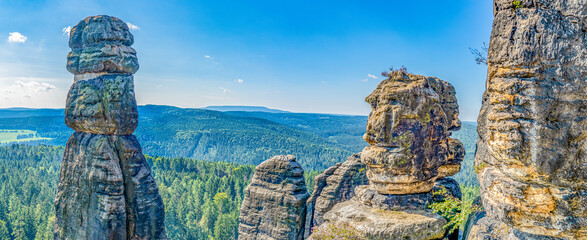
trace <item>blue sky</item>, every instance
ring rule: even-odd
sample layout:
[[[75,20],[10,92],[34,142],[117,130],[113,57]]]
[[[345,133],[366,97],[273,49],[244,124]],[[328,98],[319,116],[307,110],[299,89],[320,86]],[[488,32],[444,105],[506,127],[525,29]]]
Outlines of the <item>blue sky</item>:
[[[202,107],[212,105],[255,105],[292,111],[367,115],[371,109],[364,99],[382,79],[380,73],[392,66],[399,67],[404,65],[413,73],[437,77],[450,82],[457,88],[462,120],[475,121],[479,110],[486,77],[486,67],[475,64],[468,48],[478,47],[489,40],[492,21],[492,4],[490,0],[418,1],[132,1],[0,1],[0,107],[37,107],[62,108],[73,77],[65,68],[68,38],[63,29],[74,25],[87,16],[104,14],[117,17],[136,26],[132,31],[135,37],[134,47],[138,53],[140,68],[135,77],[136,94],[139,104],[163,104],[184,107]]]

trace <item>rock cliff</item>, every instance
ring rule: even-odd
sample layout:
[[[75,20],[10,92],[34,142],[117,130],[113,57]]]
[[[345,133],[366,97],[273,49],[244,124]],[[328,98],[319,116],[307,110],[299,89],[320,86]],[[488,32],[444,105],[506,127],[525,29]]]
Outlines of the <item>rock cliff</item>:
[[[241,207],[239,221],[239,240],[253,240],[257,239],[272,240],[299,240],[303,239],[306,210],[306,202],[309,197],[307,191],[303,174],[305,172],[292,154],[285,156],[277,156],[265,161],[256,167],[253,177],[250,184],[245,190],[245,197]]]
[[[54,239],[166,239],[164,220],[164,206],[150,169],[142,153],[141,147],[133,133],[138,123],[138,112],[134,93],[133,74],[139,69],[135,51],[130,47],[134,40],[126,24],[117,18],[106,16],[93,16],[83,20],[71,30],[69,45],[72,50],[68,56],[67,69],[75,75],[74,82],[68,94],[65,112],[65,123],[75,131],[67,143],[61,168],[55,203],[56,215],[54,229]]]
[[[488,236],[492,239],[587,239],[587,104],[587,0],[523,1],[515,2],[503,0],[494,0],[494,20],[488,59],[488,77],[478,124],[479,137],[477,154],[475,159],[481,188],[482,202],[490,219],[479,220],[476,228],[487,229],[489,225],[502,225],[511,230],[501,235],[478,235],[475,239],[488,239],[483,237]]]

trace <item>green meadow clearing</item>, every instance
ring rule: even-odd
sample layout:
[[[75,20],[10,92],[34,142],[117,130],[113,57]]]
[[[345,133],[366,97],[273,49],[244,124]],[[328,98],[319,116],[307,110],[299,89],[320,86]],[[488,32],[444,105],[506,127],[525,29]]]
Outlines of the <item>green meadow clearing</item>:
[[[51,138],[47,138],[41,137],[38,136],[36,131],[27,130],[5,129],[0,129],[0,144],[16,143],[23,142],[35,141],[44,140],[51,140]]]

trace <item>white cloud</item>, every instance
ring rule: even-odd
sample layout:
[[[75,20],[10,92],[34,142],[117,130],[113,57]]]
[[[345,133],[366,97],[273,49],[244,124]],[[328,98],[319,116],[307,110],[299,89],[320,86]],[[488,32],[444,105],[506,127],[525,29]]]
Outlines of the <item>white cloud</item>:
[[[212,56],[206,55],[203,57],[210,59],[211,57]]]
[[[129,29],[132,30],[140,30],[140,27],[137,26],[129,22],[126,23]]]
[[[231,90],[227,89],[223,87],[218,87],[224,92],[222,93],[227,94],[231,93]]]
[[[378,79],[378,77],[374,75],[370,74],[367,74],[368,78],[377,79]]]
[[[244,80],[239,78],[234,81],[239,84],[245,83],[244,82]]]
[[[19,89],[17,88],[23,89],[29,92],[37,93],[42,92],[50,92],[56,89],[57,88],[53,85],[48,83],[43,82],[41,83],[35,81],[31,81],[25,82],[20,80],[16,80],[15,84],[11,85],[7,91],[9,91],[12,89]]]
[[[27,40],[27,37],[18,32],[11,32],[9,33],[8,42],[23,43]]]
[[[69,36],[71,32],[72,27],[70,26],[68,26],[64,28],[63,27],[62,32],[64,36]]]

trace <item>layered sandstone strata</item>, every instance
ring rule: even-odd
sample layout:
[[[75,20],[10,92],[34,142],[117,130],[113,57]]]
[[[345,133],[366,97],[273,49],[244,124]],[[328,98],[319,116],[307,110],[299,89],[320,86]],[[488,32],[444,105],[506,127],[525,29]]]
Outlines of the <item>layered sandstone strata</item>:
[[[68,94],[65,112],[65,123],[76,132],[68,140],[61,169],[55,203],[56,213],[54,231],[54,239],[166,239],[164,220],[164,206],[150,169],[142,153],[141,146],[133,133],[138,123],[138,113],[134,92],[133,75],[138,69],[138,63],[134,49],[130,47],[133,43],[133,37],[125,23],[117,18],[106,16],[87,17],[72,29],[69,44],[72,50],[68,56],[67,69],[75,75],[74,82]]]
[[[353,192],[355,196],[351,200],[335,204],[323,217],[324,223],[318,227],[318,234],[336,226],[347,226],[353,229],[366,239],[411,239],[415,240],[444,239],[457,239],[459,233],[448,235],[445,227],[447,220],[427,208],[434,201],[443,201],[442,197],[435,196],[433,192],[445,187],[454,198],[461,198],[460,189],[457,182],[446,177],[456,174],[460,169],[460,163],[464,156],[463,146],[458,140],[450,138],[450,131],[459,130],[458,107],[454,87],[449,83],[438,78],[421,76],[407,73],[403,71],[392,71],[365,100],[372,106],[367,125],[367,131],[364,138],[370,145],[364,149],[360,156],[362,162],[366,167],[365,173],[370,184],[356,187]]]
[[[367,174],[372,188],[383,194],[411,194],[429,192],[432,188],[436,179],[453,175],[459,171],[464,152],[462,145],[458,140],[450,138],[450,131],[461,129],[458,117],[458,106],[454,88],[451,84],[438,78],[415,75],[399,71],[389,73],[389,78],[381,82],[378,86],[366,99],[372,108],[367,125],[367,131],[364,138],[370,145],[364,149],[361,155],[361,161],[367,165]]]
[[[476,158],[483,204],[490,219],[478,222],[497,225],[502,224],[513,230],[504,234],[509,237],[491,236],[495,239],[535,239],[521,235],[536,236],[544,238],[587,239],[587,41],[585,33],[587,29],[587,0],[524,1],[516,2],[501,0],[494,0],[494,22],[489,49],[487,87],[478,121],[479,140]],[[517,238],[511,237],[515,229]]]
[[[239,221],[239,240],[302,240],[303,238],[306,210],[306,202],[309,197],[307,191],[303,174],[305,172],[292,154],[285,156],[277,156],[265,161],[256,167],[253,177],[250,184],[245,190],[245,197],[241,207]]]

